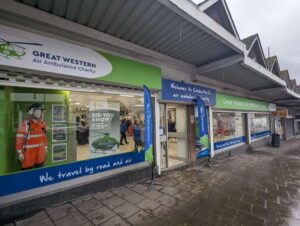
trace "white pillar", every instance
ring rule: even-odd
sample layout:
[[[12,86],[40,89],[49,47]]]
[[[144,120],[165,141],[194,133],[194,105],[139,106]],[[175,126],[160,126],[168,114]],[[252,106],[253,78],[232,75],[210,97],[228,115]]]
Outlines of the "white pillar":
[[[158,102],[157,93],[155,93],[154,98],[154,105],[155,113],[154,111],[155,119],[154,127],[155,131],[155,151],[156,160],[157,172],[159,176],[161,173],[161,153],[160,136],[159,132],[160,120],[160,107]]]
[[[251,117],[250,115],[254,113],[246,113],[247,121],[246,119],[247,124],[246,128],[247,128],[246,134],[247,138],[247,144],[251,144],[252,143],[251,136]]]
[[[210,157],[213,158],[214,156],[214,139],[213,135],[214,137],[213,128],[213,119],[212,108],[210,105],[208,109],[209,113],[209,131],[210,137],[209,135],[210,153]]]

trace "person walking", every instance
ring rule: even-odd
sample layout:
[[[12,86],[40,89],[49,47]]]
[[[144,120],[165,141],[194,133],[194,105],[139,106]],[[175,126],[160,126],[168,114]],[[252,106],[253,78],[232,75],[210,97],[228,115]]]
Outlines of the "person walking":
[[[121,122],[120,129],[121,136],[120,141],[120,145],[123,145],[123,139],[127,145],[128,144],[126,135],[127,127],[125,119],[124,118]]]

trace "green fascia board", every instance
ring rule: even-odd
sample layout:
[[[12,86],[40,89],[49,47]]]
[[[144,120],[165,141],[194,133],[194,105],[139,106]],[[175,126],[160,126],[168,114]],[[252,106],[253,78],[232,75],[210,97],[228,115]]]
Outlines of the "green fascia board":
[[[270,107],[270,103],[251,99],[234,96],[227,95],[219,93],[217,93],[216,104],[216,108],[219,109],[237,110],[256,111],[262,111],[269,112],[271,111]]]
[[[96,51],[100,54],[106,58],[112,65],[112,72],[105,76],[98,78],[100,80],[110,82],[138,87],[143,87],[145,84],[149,89],[161,90],[162,86],[161,73],[161,68],[145,64],[128,59],[113,55]]]

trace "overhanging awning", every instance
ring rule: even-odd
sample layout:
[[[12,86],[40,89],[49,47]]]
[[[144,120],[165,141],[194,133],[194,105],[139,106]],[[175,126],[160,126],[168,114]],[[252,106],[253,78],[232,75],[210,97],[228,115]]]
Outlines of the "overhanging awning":
[[[253,91],[254,94],[255,92],[255,95],[270,99],[272,100],[279,106],[287,108],[293,112],[298,111],[300,111],[300,95],[291,90],[286,87],[281,87],[279,88],[274,88],[257,91]]]
[[[255,62],[248,57],[241,57],[239,58],[229,57],[226,62],[224,60],[222,61],[203,66],[198,68],[198,73],[207,77],[211,78],[234,85],[240,87],[244,88],[251,91],[256,91],[275,88],[285,87],[285,82],[281,79],[265,68],[259,64]]]
[[[140,0],[120,1],[116,0],[86,1],[72,1],[62,0],[58,1],[48,0],[19,0],[13,4],[12,1],[5,0],[0,9],[5,12],[0,13],[2,18],[6,18],[4,13],[14,13],[21,16],[37,20],[41,23],[51,23],[51,18],[45,20],[47,16],[44,14],[38,18],[35,17],[42,11],[98,31],[128,42],[196,66],[200,66],[216,60],[231,56],[243,52],[243,44],[221,26],[187,0]],[[68,30],[68,25],[62,29]],[[34,13],[29,12],[34,9]],[[54,26],[60,26],[59,23]]]

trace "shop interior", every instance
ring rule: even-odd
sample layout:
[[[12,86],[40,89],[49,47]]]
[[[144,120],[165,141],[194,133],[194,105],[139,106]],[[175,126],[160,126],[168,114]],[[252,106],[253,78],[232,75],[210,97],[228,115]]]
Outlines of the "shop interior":
[[[267,131],[270,131],[270,119],[268,114],[251,113],[251,134],[254,134]]]
[[[116,94],[106,93],[102,94],[71,92],[69,102],[70,109],[69,112],[71,121],[75,122],[76,132],[76,141],[77,145],[76,156],[76,160],[81,160],[98,157],[125,152],[133,151],[135,147],[134,142],[133,126],[136,121],[138,123],[141,131],[141,141],[139,149],[142,149],[142,145],[144,140],[144,110],[143,97],[134,95]],[[100,122],[102,121],[96,121],[93,117],[97,111],[103,112],[110,111],[114,108],[114,118],[107,119],[109,120],[106,125],[101,124],[100,127],[91,128],[91,124]],[[102,140],[108,136],[112,137],[110,142],[115,142],[115,146],[106,149],[100,148],[93,150],[93,144],[98,141],[92,141],[94,135],[98,139]],[[121,140],[120,129],[122,120],[125,120],[126,128],[126,142],[124,138],[121,145],[120,138]]]
[[[214,141],[215,143],[232,139],[240,137],[245,136],[245,114],[243,113],[231,112],[213,112],[213,123]]]

